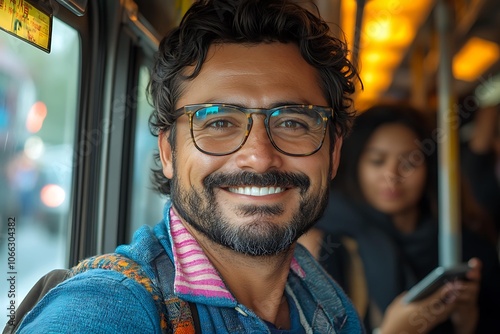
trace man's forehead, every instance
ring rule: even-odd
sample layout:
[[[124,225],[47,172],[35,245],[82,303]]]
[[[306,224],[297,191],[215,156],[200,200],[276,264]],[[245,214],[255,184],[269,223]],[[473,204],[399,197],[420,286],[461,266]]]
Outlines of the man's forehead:
[[[206,57],[202,65],[202,71],[206,69],[208,63],[212,70],[216,70],[220,72],[228,72],[232,71],[241,72],[245,70],[252,69],[257,72],[267,64],[272,63],[277,56],[281,56],[279,61],[292,65],[298,62],[306,62],[300,54],[298,46],[292,43],[270,42],[263,42],[261,43],[214,43],[208,48]],[[185,73],[193,73],[195,66],[192,65],[185,68]],[[248,71],[247,75],[256,74],[252,71]]]
[[[239,100],[252,99],[258,97],[262,99],[261,103],[257,105],[246,104],[247,107],[264,107],[274,103],[276,99],[304,104],[315,104],[326,105],[326,101],[317,101],[319,96],[323,97],[319,83],[317,70],[303,59],[296,44],[272,43],[250,44],[216,44],[210,47],[205,61],[200,72],[194,79],[184,82],[182,100],[185,95],[198,95],[200,99],[187,101],[179,101],[179,106],[191,103],[206,103],[217,102],[232,103],[227,98],[232,97]],[[186,69],[188,74],[193,72],[193,67]]]

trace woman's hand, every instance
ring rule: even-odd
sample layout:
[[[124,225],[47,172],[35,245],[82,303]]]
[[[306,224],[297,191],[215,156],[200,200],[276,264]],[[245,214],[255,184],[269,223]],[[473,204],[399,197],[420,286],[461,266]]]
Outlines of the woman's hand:
[[[457,333],[464,334],[469,333],[473,333],[477,324],[478,316],[477,298],[479,287],[481,264],[479,260],[474,258],[469,263],[471,269],[467,275],[468,281],[457,281],[449,282],[439,289],[429,297],[407,304],[402,299],[406,292],[398,296],[388,307],[379,330],[380,334],[398,334],[402,333],[409,334],[418,334],[427,333],[441,323],[450,318]]]
[[[451,320],[455,329],[455,333],[463,334],[474,333],[479,317],[478,301],[478,296],[480,285],[482,264],[480,260],[476,258],[472,258],[468,263],[471,269],[467,274],[468,281],[463,281],[457,282],[457,286],[454,293],[451,297],[457,299],[452,302],[455,306],[454,310],[451,315]]]
[[[449,293],[450,287],[446,285],[430,296],[421,300],[409,303],[404,302],[403,298],[406,292],[398,296],[388,307],[384,315],[382,323],[379,329],[381,334],[398,334],[402,333],[409,334],[419,334],[426,333],[441,323],[448,319],[454,310],[454,305],[451,303],[447,303],[444,297]]]

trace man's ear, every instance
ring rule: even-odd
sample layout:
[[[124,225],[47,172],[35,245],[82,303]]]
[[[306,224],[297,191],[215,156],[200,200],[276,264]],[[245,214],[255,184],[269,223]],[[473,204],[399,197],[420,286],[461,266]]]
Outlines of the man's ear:
[[[165,177],[172,180],[173,174],[173,155],[172,148],[169,142],[168,137],[170,132],[168,131],[166,132],[161,132],[158,136],[158,145],[160,158],[162,165],[162,170]]]
[[[340,160],[341,150],[343,141],[343,137],[337,137],[335,141],[334,148],[332,152],[331,176],[332,180],[336,175],[338,168]]]

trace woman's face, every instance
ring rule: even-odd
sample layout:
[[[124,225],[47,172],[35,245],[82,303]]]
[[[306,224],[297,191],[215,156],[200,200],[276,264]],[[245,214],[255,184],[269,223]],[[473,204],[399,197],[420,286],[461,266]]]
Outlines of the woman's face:
[[[394,123],[381,126],[374,131],[361,155],[358,168],[360,187],[365,199],[371,206],[384,213],[391,215],[403,214],[416,209],[422,196],[426,181],[427,171],[425,156],[419,147],[419,141],[416,134],[409,128],[401,124]]]

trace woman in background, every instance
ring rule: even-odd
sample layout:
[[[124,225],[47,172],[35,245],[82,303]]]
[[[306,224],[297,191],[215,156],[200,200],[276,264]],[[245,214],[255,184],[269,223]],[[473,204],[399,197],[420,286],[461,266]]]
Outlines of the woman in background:
[[[352,133],[344,143],[339,169],[332,187],[329,204],[323,217],[312,231],[299,240],[315,255],[328,272],[342,285],[355,304],[369,331],[377,330],[381,333],[500,333],[500,322],[497,318],[500,307],[500,267],[494,246],[464,228],[462,239],[462,255],[472,268],[468,274],[468,281],[451,282],[430,296],[420,301],[406,304],[402,300],[402,294],[438,266],[438,236],[435,156],[438,144],[428,137],[418,112],[406,106],[398,105],[381,105],[369,109],[357,118]],[[468,213],[462,216],[474,220],[474,224],[486,222],[481,215],[472,215]]]

